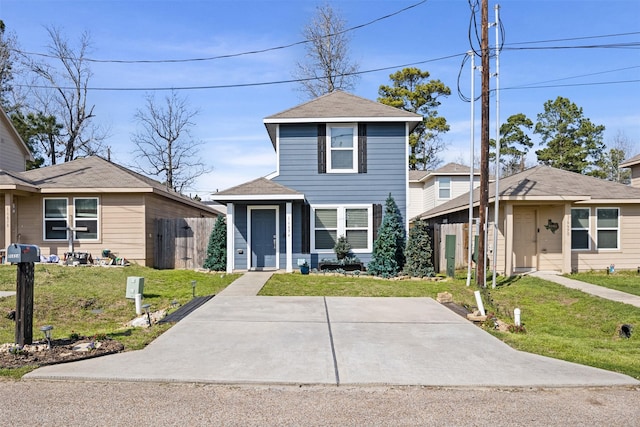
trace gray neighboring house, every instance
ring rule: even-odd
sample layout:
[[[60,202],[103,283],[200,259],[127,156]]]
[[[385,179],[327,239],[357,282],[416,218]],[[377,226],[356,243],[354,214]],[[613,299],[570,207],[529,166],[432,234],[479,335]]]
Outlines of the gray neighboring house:
[[[391,107],[344,92],[337,91],[265,118],[264,124],[276,154],[276,173],[214,194],[212,199],[227,205],[227,271],[277,269],[294,270],[299,260],[305,260],[314,268],[324,258],[335,258],[333,248],[337,237],[345,236],[352,246],[352,251],[364,264],[370,260],[376,231],[381,220],[383,205],[389,194],[393,196],[407,224],[408,184],[408,135],[423,120],[422,116]]]
[[[576,271],[601,270],[613,264],[618,269],[636,269],[640,264],[640,188],[640,180],[636,180],[629,186],[545,166],[538,166],[500,180],[497,257],[497,271],[506,275],[535,270],[550,270],[565,273]],[[468,193],[423,213],[419,217],[435,224],[468,222],[468,209],[469,197]],[[490,220],[494,219],[495,186],[489,186]],[[494,224],[490,221],[488,246],[492,250]],[[478,188],[474,192],[474,216],[478,217]],[[640,168],[640,156],[633,164]]]

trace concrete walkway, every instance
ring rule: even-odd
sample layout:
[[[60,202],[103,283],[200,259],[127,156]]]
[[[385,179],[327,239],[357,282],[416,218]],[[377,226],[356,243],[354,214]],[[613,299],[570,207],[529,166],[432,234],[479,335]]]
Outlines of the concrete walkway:
[[[44,367],[27,374],[23,379],[131,381],[280,385],[409,385],[467,387],[490,387],[639,386],[640,382],[628,376],[515,350],[430,298],[302,297],[280,297],[254,296],[271,274],[251,272],[244,275],[225,290],[168,330],[144,349],[70,363]]]
[[[635,295],[604,287],[595,285],[572,279],[562,276],[559,272],[545,271],[536,271],[528,275],[559,284],[569,288],[576,289],[586,293],[606,299],[632,305],[640,308],[640,296]]]
[[[16,292],[14,291],[0,291],[0,298],[8,297],[11,296],[16,295]]]

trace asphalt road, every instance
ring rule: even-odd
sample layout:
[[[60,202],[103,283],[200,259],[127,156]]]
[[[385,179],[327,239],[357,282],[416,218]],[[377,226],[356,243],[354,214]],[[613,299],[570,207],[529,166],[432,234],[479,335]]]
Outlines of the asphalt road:
[[[485,388],[371,387],[302,386],[262,387],[158,383],[107,382],[1,381],[2,397],[0,404],[0,425],[100,426],[166,426],[171,425],[210,426],[214,425],[235,426],[439,426],[595,426],[604,425],[608,427],[640,425],[640,387],[564,388]]]

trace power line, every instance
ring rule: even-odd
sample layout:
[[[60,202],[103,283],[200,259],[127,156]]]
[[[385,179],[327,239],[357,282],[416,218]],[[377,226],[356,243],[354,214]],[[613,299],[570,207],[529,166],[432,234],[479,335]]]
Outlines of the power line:
[[[179,59],[143,60],[98,59],[92,58],[83,58],[84,61],[95,63],[141,64],[172,63],[181,63],[211,61],[263,53],[290,48],[296,46],[306,44],[312,42],[309,40],[302,40],[293,43],[267,48],[230,54],[207,57]],[[357,25],[335,33],[324,36],[324,38],[332,37],[364,28],[402,13],[426,3],[427,0],[423,0],[419,2],[362,24]],[[23,51],[16,49],[11,49],[19,54],[37,56],[55,59],[60,59],[60,56],[44,53]],[[65,59],[77,59],[75,58],[62,58]]]
[[[640,32],[628,32],[626,33],[622,33],[601,35],[587,36],[568,38],[554,39],[535,41],[517,42],[513,43],[509,43],[509,45],[517,45],[530,44],[547,43],[565,41],[581,40],[590,39],[601,38],[618,37],[632,35],[636,35],[640,34]]]
[[[87,90],[92,91],[164,91],[173,90],[177,91],[184,90],[198,90],[215,89],[236,88],[262,86],[285,84],[320,79],[315,78],[291,79],[274,81],[245,83],[239,84],[217,85],[194,86],[174,87],[149,87],[145,88],[139,87],[126,88],[92,87],[88,87]],[[344,76],[365,74],[419,65],[453,58],[466,55],[466,53],[460,53],[432,59],[416,62],[384,67],[344,74]],[[28,85],[14,84],[14,86],[27,88],[40,89],[54,89],[54,86],[40,85]],[[68,90],[76,90],[72,87],[56,87],[57,89]]]
[[[567,87],[590,86],[594,86],[615,84],[638,83],[640,82],[640,78],[636,80],[627,80],[615,81],[599,82],[579,83],[571,84],[551,85],[529,86],[502,87],[501,90],[514,90],[533,89],[548,88]]]

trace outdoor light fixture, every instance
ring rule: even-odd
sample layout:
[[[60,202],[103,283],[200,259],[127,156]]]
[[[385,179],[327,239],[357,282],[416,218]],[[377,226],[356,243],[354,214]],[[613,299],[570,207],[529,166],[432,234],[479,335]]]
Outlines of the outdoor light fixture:
[[[196,280],[192,280],[191,282],[192,290],[192,294],[193,298],[195,298],[195,294],[196,284],[197,283]]]
[[[48,347],[48,349],[51,349],[51,332],[53,328],[54,327],[50,325],[47,325],[40,327],[40,329],[43,333],[47,341]]]
[[[150,311],[150,304],[143,304],[142,307],[147,315],[148,323],[149,326],[151,326]]]

